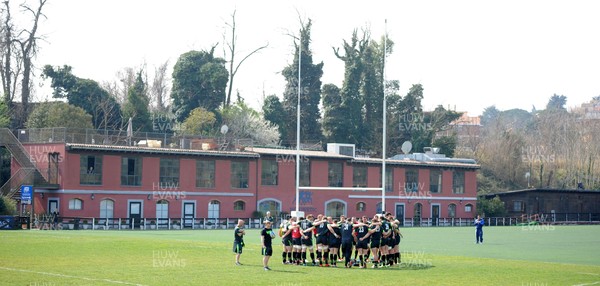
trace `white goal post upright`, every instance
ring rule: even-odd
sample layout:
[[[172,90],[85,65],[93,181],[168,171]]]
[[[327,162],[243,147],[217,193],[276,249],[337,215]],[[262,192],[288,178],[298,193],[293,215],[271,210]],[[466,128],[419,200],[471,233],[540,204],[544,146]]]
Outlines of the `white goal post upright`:
[[[386,138],[387,112],[385,78],[385,59],[387,51],[387,18],[385,21],[384,44],[382,81],[383,95],[383,114],[382,159],[382,166],[381,187],[314,187],[308,186],[300,187],[300,122],[301,118],[300,105],[300,98],[302,93],[301,84],[301,66],[302,44],[302,34],[300,34],[298,51],[298,91],[297,102],[296,151],[296,179],[295,210],[291,213],[297,216],[304,213],[300,211],[299,206],[300,196],[299,194],[300,190],[339,190],[362,191],[381,191],[381,200],[382,212],[386,211],[385,198],[386,168]]]

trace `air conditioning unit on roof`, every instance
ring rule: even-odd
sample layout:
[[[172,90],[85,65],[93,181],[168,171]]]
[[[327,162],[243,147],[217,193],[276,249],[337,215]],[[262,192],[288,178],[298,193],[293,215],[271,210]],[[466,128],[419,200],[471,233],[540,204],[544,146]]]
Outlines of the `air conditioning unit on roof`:
[[[327,146],[327,152],[329,153],[333,153],[348,156],[355,157],[355,144],[334,143],[328,143]]]

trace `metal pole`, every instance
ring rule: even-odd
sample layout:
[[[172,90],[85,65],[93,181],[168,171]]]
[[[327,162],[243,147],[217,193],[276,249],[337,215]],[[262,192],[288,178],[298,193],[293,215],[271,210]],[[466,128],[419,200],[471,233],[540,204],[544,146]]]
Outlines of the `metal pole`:
[[[383,119],[382,154],[382,191],[381,189],[382,195],[382,213],[386,212],[385,194],[386,190],[386,128],[387,122],[386,118],[387,110],[385,87],[386,83],[385,82],[386,78],[385,73],[385,65],[386,61],[385,61],[387,50],[387,19],[385,20],[384,43],[383,63],[382,70],[382,78],[383,100],[383,111],[382,109]]]
[[[296,189],[296,195],[295,202],[296,202],[295,209],[297,213],[299,210],[299,192],[300,160],[300,108],[301,86],[301,65],[302,43],[302,31],[301,29],[299,38],[298,61],[298,84],[297,107],[297,119],[296,138],[297,136],[296,145],[296,183],[295,181]]]

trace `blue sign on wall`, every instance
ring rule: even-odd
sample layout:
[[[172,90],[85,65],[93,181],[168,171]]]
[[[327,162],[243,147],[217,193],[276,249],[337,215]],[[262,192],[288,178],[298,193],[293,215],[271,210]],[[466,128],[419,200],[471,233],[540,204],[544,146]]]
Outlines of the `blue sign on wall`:
[[[29,185],[22,185],[20,190],[21,192],[21,202],[24,203],[30,203],[32,199],[33,187]]]

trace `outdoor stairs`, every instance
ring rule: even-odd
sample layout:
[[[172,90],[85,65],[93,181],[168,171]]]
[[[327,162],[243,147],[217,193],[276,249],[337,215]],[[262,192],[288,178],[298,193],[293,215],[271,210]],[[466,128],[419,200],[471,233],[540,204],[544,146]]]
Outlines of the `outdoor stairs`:
[[[58,186],[51,185],[38,168],[33,162],[31,158],[23,146],[10,130],[6,128],[0,128],[0,147],[5,147],[21,167],[18,171],[13,174],[5,184],[0,187],[0,196],[19,198],[20,188],[23,185],[42,186],[46,187],[57,188]]]

